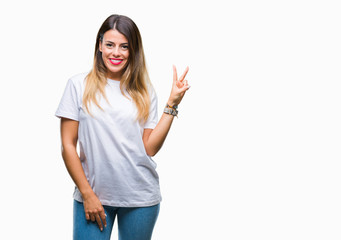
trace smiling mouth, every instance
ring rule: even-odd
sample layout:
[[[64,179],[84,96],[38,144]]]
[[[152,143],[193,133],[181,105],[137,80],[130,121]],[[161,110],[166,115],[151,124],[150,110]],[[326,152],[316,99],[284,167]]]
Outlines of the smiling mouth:
[[[114,65],[118,65],[123,62],[123,59],[111,59],[110,57],[109,61]]]

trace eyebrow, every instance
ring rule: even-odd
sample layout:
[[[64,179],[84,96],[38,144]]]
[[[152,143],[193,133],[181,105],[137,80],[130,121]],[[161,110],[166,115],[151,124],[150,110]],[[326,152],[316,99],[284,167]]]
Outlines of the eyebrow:
[[[106,40],[105,42],[115,44],[114,42]],[[129,43],[121,43],[121,45],[127,44]]]

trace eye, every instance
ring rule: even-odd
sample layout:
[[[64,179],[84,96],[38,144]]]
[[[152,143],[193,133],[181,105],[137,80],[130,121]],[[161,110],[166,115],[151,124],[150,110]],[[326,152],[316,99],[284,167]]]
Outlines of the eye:
[[[123,45],[122,48],[126,50],[128,50],[128,45]]]
[[[113,47],[112,46],[112,44],[108,43],[105,45],[109,48]]]

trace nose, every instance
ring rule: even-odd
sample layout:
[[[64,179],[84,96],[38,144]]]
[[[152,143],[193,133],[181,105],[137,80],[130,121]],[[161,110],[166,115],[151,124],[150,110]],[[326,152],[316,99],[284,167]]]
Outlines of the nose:
[[[113,56],[116,57],[120,56],[120,50],[118,46],[114,48],[113,51]]]

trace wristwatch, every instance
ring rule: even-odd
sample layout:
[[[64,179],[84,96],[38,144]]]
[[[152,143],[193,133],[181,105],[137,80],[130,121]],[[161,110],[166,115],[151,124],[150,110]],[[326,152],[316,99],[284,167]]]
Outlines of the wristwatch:
[[[167,104],[164,110],[164,113],[166,113],[177,117],[178,113],[178,109],[177,111],[178,106],[176,105],[172,107]]]

